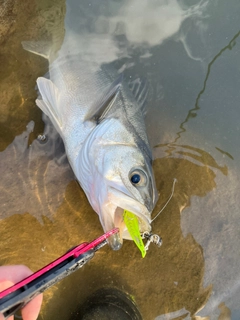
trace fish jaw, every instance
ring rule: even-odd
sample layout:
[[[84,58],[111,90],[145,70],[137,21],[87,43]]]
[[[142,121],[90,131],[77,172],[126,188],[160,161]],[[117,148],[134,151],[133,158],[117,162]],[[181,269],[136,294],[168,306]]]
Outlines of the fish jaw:
[[[112,187],[109,187],[108,190],[107,200],[103,204],[99,217],[105,233],[115,227],[119,228],[119,233],[114,235],[108,239],[109,244],[113,250],[118,250],[122,247],[123,239],[133,240],[132,239],[126,226],[123,219],[124,210],[128,210],[136,215],[138,219],[140,232],[151,231],[151,214],[144,205],[135,200],[131,196],[124,193]]]

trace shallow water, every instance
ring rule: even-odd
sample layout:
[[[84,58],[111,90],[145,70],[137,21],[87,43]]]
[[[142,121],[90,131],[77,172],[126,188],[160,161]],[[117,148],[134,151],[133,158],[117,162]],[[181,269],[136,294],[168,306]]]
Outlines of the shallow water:
[[[56,258],[78,243],[91,240],[103,233],[98,218],[89,205],[83,192],[76,182],[66,159],[62,142],[50,124],[42,121],[41,113],[34,103],[36,96],[35,79],[47,71],[46,60],[21,49],[21,41],[34,40],[52,40],[57,51],[65,37],[65,44],[71,43],[72,31],[78,34],[82,52],[91,59],[113,64],[116,68],[125,70],[125,77],[130,80],[140,77],[147,78],[150,88],[147,127],[155,158],[154,169],[160,198],[153,216],[163,206],[170,194],[173,179],[177,178],[174,196],[167,207],[153,223],[153,231],[161,235],[164,243],[160,249],[152,245],[144,260],[133,243],[126,240],[120,252],[113,252],[107,247],[100,250],[86,266],[46,292],[44,296],[44,302],[39,319],[68,319],[90,293],[103,286],[113,286],[124,290],[133,296],[145,320],[186,319],[240,319],[239,301],[240,258],[239,247],[239,223],[240,202],[239,198],[240,152],[239,143],[240,29],[239,25],[240,5],[237,0],[225,1],[168,1],[92,1],[67,1],[15,2],[10,0],[0,5],[0,80],[1,95],[0,100],[0,230],[1,234],[0,251],[0,264],[25,264],[35,271]],[[43,145],[35,138],[44,131],[49,138]]]

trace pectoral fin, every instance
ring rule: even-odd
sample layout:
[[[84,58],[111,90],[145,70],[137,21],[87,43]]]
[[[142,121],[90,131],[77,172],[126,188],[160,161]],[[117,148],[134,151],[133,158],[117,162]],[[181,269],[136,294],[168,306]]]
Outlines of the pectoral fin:
[[[122,73],[119,78],[113,82],[111,86],[101,95],[100,99],[99,99],[94,103],[85,117],[84,121],[91,120],[89,121],[94,121],[97,123],[101,122],[106,116],[109,112],[115,100],[117,94],[121,85],[123,77]]]
[[[60,94],[58,89],[51,80],[41,77],[37,79],[37,83],[40,94],[42,99],[38,99],[37,98],[36,103],[38,106],[50,119],[59,133],[61,132],[61,128],[62,124],[61,115],[58,108],[59,108],[59,94]]]
[[[40,41],[36,42],[32,41],[22,41],[22,46],[25,50],[33,53],[40,56],[44,57],[44,58],[49,60],[50,55],[51,51],[52,44],[50,42],[46,41]]]

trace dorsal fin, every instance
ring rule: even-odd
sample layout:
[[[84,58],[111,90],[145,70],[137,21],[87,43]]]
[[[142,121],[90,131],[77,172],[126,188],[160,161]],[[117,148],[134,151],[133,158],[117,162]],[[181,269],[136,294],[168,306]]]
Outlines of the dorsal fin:
[[[111,85],[101,96],[98,100],[94,102],[84,119],[86,121],[88,120],[97,122],[98,123],[102,121],[110,110],[112,106],[120,87],[122,82],[123,77],[122,73]]]
[[[149,84],[147,80],[146,79],[142,79],[138,78],[129,83],[129,87],[133,94],[141,110],[143,115],[145,116],[147,111],[147,99],[149,91]]]

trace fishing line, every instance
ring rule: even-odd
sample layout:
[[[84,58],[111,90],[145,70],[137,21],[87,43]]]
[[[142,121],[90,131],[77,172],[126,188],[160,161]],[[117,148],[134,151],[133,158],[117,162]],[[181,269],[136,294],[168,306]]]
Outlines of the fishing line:
[[[177,181],[176,177],[175,179],[174,177],[173,182],[171,194],[167,201],[163,207],[158,213],[151,221],[151,223],[155,220],[166,207],[172,198],[174,193],[175,184]]]

